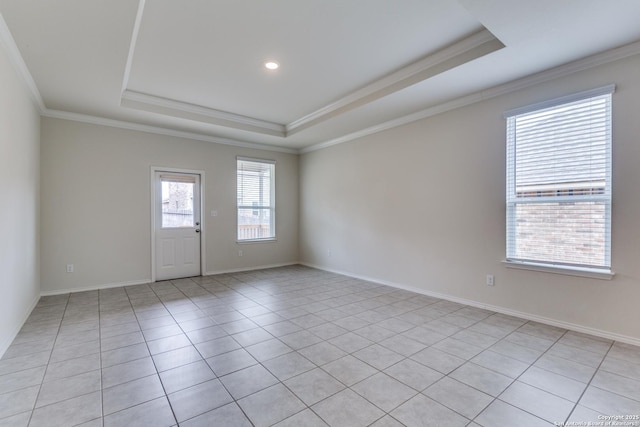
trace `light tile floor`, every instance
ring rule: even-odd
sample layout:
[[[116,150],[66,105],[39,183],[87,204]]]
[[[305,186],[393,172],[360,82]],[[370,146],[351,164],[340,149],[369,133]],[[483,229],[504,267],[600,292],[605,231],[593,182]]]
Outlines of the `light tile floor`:
[[[288,426],[542,426],[565,422],[602,422],[602,415],[630,416],[626,425],[640,426],[640,401],[640,348],[301,266],[288,267],[43,297],[0,362],[0,426]]]

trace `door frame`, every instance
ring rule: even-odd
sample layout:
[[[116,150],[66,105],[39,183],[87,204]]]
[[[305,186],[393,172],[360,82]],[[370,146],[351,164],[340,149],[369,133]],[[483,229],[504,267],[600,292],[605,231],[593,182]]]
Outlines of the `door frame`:
[[[156,180],[156,173],[161,172],[191,174],[200,176],[200,254],[200,275],[204,275],[206,271],[205,235],[206,233],[204,209],[205,172],[200,170],[166,167],[152,166],[150,172],[151,225],[151,283],[156,282],[156,238],[155,234],[156,226]]]

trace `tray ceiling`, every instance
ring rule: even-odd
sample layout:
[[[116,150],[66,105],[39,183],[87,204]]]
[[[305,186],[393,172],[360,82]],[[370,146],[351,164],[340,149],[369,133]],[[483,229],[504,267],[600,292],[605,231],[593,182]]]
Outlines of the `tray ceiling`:
[[[121,0],[97,1],[75,0],[0,0],[0,14],[6,25],[5,39],[15,44],[43,102],[43,115],[161,129],[202,139],[296,150],[342,139],[451,102],[489,88],[640,40],[640,1],[619,0],[614,3],[597,0],[539,0],[427,0],[305,0],[246,1],[224,0]],[[264,69],[264,61],[273,59],[281,65],[275,72]]]

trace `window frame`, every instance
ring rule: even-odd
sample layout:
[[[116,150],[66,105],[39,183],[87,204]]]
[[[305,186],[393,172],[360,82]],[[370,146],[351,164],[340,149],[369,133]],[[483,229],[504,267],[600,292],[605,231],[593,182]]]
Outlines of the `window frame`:
[[[504,115],[506,122],[506,251],[506,259],[502,262],[506,267],[610,280],[615,274],[611,268],[611,251],[612,155],[612,95],[615,91],[615,84],[602,87],[506,111]],[[606,133],[607,137],[606,144],[605,175],[604,190],[603,194],[579,195],[568,194],[549,197],[534,197],[518,196],[516,189],[516,176],[517,160],[514,152],[517,141],[517,136],[515,132],[515,120],[518,116],[557,107],[572,103],[602,96],[608,96],[607,103]],[[515,216],[517,205],[524,204],[574,203],[588,201],[601,202],[605,203],[605,242],[604,265],[596,266],[564,263],[554,259],[542,260],[537,260],[515,257],[515,246],[517,241]]]
[[[276,161],[267,159],[238,156],[236,158],[236,243],[272,242],[277,240],[275,221],[275,171]],[[238,196],[239,185],[240,183],[238,178],[240,171],[240,162],[248,162],[271,166],[270,177],[269,205],[241,205]],[[240,239],[240,223],[239,218],[241,209],[254,211],[269,210],[269,225],[271,232],[271,236],[262,238],[250,238]]]

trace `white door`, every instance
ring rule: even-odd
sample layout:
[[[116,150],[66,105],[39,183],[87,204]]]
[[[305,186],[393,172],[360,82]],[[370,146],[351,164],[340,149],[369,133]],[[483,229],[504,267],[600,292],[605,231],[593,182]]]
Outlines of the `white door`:
[[[155,222],[155,273],[156,280],[164,280],[196,276],[201,275],[200,257],[201,243],[200,234],[201,230],[200,205],[200,175],[194,174],[167,172],[155,172],[155,204],[154,208]]]

